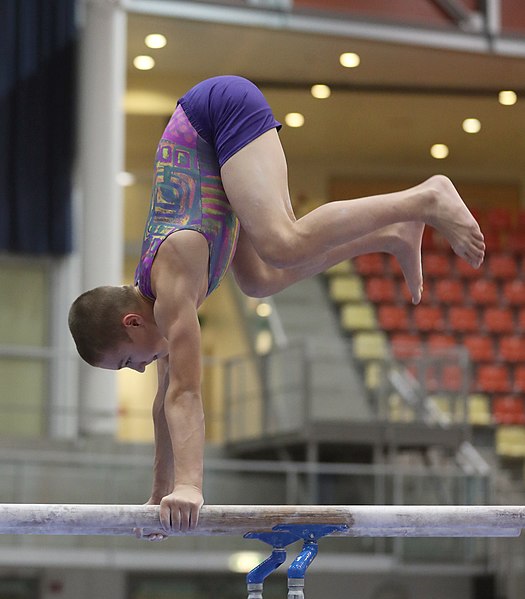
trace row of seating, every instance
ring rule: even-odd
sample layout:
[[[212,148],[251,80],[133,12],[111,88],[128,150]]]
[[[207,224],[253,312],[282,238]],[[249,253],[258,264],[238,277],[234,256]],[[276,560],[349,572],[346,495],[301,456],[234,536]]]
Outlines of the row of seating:
[[[441,305],[430,306],[422,304],[417,306],[404,305],[380,304],[376,309],[372,304],[347,302],[340,306],[341,324],[344,330],[349,333],[361,330],[373,330],[378,327],[389,333],[400,332],[410,332],[424,335],[433,332],[446,333],[450,335],[478,334],[493,335],[512,335],[525,333],[525,307],[514,309],[495,307],[488,307],[482,308],[456,305],[448,307]]]
[[[502,282],[497,280],[480,278],[467,281],[457,278],[442,277],[434,280],[427,278],[424,283],[423,304],[444,303],[442,304],[481,305],[525,306],[525,280],[517,279]],[[404,280],[372,276],[366,279],[365,287],[368,299],[374,303],[401,303],[405,304],[411,300],[409,291]],[[336,278],[332,283],[335,288],[338,284]]]
[[[447,307],[441,304],[435,305],[426,305],[422,304],[417,306],[384,304],[380,304],[377,309],[377,320],[380,327],[387,332],[402,331],[416,331],[422,334],[430,332],[444,332],[452,334],[481,332],[487,334],[504,334],[509,335],[517,332],[521,333],[525,332],[525,307],[518,309],[503,308],[492,306],[480,308],[460,305]]]
[[[442,251],[424,252],[422,260],[424,277],[435,278],[441,277],[448,278],[458,277],[467,279],[480,278],[492,278],[498,280],[514,280],[521,274],[525,274],[525,256],[517,256],[509,252],[494,252],[487,256],[486,260],[479,269],[473,268],[463,259],[446,249]],[[364,277],[373,276],[403,276],[399,264],[393,256],[381,253],[374,253],[355,257],[355,266],[358,273]]]

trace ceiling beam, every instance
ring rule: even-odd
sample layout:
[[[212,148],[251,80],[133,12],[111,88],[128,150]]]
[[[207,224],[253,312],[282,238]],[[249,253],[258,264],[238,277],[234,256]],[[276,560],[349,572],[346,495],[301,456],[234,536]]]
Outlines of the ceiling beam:
[[[407,26],[391,23],[370,22],[337,16],[310,16],[282,10],[263,10],[252,7],[243,7],[187,1],[169,2],[162,0],[117,0],[126,12],[222,24],[273,29],[316,34],[429,47],[469,52],[497,54],[509,56],[525,57],[525,38],[515,39],[507,39],[492,35],[483,26],[474,33],[459,30],[451,31],[429,28]],[[490,10],[492,28],[498,23],[498,3],[494,0],[487,0],[487,10]],[[434,0],[450,3],[450,11],[456,3],[451,0]],[[487,19],[481,18],[482,24]]]

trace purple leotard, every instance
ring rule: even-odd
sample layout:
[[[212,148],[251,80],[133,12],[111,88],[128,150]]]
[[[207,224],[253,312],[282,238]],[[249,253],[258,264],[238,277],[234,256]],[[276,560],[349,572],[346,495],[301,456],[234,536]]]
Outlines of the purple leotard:
[[[209,247],[209,270],[207,296],[217,287],[228,270],[234,255],[239,232],[239,223],[227,199],[220,177],[220,166],[243,147],[270,129],[280,127],[264,97],[254,84],[240,77],[217,77],[205,81],[192,88],[180,101],[161,138],[156,153],[154,178],[149,212],[144,235],[140,260],[135,273],[135,283],[144,296],[155,299],[151,284],[151,268],[158,249],[164,240],[174,232],[186,229],[194,230],[204,235]]]
[[[280,129],[281,125],[275,118],[261,91],[249,80],[235,76],[219,76],[203,81],[187,92],[179,101],[194,128],[201,137],[214,148],[220,168],[234,154],[256,138],[272,128]]]

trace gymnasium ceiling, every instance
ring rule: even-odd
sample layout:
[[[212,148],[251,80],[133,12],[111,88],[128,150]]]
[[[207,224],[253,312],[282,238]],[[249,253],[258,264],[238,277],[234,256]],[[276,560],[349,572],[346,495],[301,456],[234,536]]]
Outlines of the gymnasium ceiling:
[[[465,178],[507,182],[524,181],[525,149],[525,59],[484,53],[471,53],[361,39],[221,24],[130,14],[128,18],[128,92],[126,98],[127,128],[127,169],[133,171],[150,170],[155,146],[178,97],[189,87],[204,78],[219,74],[238,74],[250,78],[261,86],[279,121],[289,112],[302,112],[306,124],[300,129],[283,128],[281,136],[289,160],[352,165],[353,170],[367,173],[387,172],[390,177],[397,172],[431,173],[439,171]],[[131,64],[137,54],[152,54],[157,64],[152,71],[137,71]],[[522,94],[516,105],[504,107],[497,102],[497,91],[511,88]],[[148,50],[144,43],[145,36],[153,32],[165,34],[168,45],[161,50]],[[332,96],[326,100],[315,100],[308,90],[315,83],[324,83],[334,86]],[[339,54],[347,51],[359,53],[362,65],[354,69],[345,69],[338,62]],[[450,149],[450,157],[441,161],[430,158],[429,149],[433,143],[446,143]],[[466,134],[460,126],[466,117],[479,118],[483,127],[478,135]]]

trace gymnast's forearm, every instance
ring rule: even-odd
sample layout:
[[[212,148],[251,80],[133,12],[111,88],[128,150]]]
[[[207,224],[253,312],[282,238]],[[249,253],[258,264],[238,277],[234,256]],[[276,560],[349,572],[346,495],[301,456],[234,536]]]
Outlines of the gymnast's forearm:
[[[202,492],[205,428],[203,407],[200,393],[186,391],[178,393],[168,390],[164,407],[172,444],[174,471],[174,489],[182,487],[191,487]]]
[[[173,490],[174,482],[173,474],[174,469],[172,443],[164,410],[164,390],[159,389],[153,405],[153,418],[155,442],[154,474],[151,498],[154,503],[159,503],[162,498]]]

